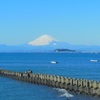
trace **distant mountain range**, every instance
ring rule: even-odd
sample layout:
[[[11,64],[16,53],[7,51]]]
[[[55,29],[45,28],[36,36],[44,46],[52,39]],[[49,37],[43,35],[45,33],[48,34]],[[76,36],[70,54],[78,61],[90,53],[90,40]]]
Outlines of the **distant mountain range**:
[[[53,51],[58,49],[61,50],[61,49],[65,50],[69,49],[67,50],[73,50],[79,52],[100,52],[100,46],[93,46],[79,45],[74,45],[63,42],[61,42],[56,39],[55,39],[52,37],[48,35],[44,35],[40,37],[34,40],[33,40],[26,44],[14,46],[2,45],[0,45],[0,52],[55,52]]]

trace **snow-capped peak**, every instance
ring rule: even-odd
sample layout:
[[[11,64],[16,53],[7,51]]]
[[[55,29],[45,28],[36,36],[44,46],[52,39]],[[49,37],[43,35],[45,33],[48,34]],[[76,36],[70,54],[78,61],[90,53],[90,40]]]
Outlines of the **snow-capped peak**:
[[[42,35],[42,36],[28,43],[29,45],[38,46],[47,45],[54,41],[59,41],[57,40],[52,37],[48,35]]]

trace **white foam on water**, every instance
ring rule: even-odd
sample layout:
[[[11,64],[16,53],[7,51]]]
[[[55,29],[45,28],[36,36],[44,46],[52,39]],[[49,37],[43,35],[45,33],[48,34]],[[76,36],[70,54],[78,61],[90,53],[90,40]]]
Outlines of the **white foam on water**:
[[[74,97],[72,94],[68,93],[68,91],[64,89],[54,88],[56,90],[60,93],[60,97],[68,97],[66,98]]]

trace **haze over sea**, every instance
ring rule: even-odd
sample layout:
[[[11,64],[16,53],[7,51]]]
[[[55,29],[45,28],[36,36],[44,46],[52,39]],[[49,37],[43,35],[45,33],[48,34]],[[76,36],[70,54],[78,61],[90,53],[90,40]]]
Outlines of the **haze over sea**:
[[[30,69],[34,72],[32,73],[40,73],[57,75],[75,78],[80,78],[84,79],[95,80],[100,81],[100,62],[94,63],[95,62],[90,62],[90,59],[96,59],[100,60],[100,54],[90,53],[0,53],[0,68],[17,71],[21,71],[24,72]],[[91,97],[91,96],[75,94],[70,92],[69,93],[65,90],[61,89],[58,89],[41,85],[39,85],[27,83],[22,82],[7,78],[1,77],[0,78],[0,100],[66,100],[69,95],[71,98],[71,100],[100,100],[100,98]],[[53,60],[58,61],[58,64],[53,64],[49,63]]]

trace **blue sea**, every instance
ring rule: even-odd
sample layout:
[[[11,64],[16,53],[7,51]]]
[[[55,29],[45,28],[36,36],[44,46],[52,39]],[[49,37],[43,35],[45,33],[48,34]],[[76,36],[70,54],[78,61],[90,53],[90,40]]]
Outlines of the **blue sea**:
[[[100,54],[90,53],[0,53],[0,68],[5,69],[22,72],[24,72],[30,69],[35,73],[48,74],[64,76],[68,77],[84,79],[95,80],[100,81],[100,62],[90,62],[90,59],[96,59],[100,60]],[[100,98],[93,97],[86,95],[82,95],[74,93],[72,93],[63,89],[60,89],[46,86],[42,85],[38,85],[29,83],[22,82],[8,78],[2,77],[0,77],[0,100],[67,100],[68,97],[70,97],[70,100],[100,100]],[[58,61],[58,64],[51,64],[51,60]]]

